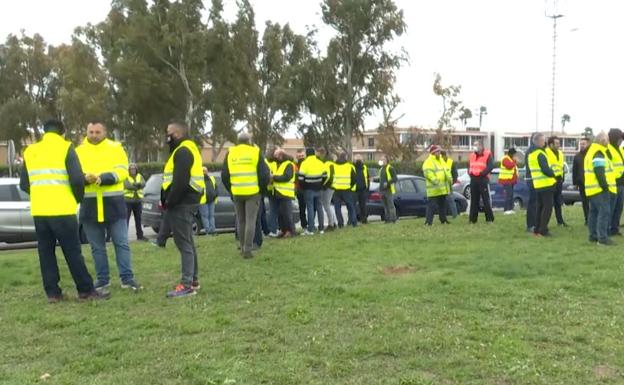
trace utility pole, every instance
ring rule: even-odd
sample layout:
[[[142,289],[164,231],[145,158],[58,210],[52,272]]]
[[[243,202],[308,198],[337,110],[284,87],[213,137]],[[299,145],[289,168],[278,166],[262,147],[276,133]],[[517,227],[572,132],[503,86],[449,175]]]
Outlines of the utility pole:
[[[552,15],[545,14],[546,17],[552,19],[553,23],[553,41],[552,64],[552,72],[551,95],[551,135],[554,131],[555,113],[555,102],[556,80],[556,53],[557,31],[557,20],[565,15],[556,13],[556,0]]]

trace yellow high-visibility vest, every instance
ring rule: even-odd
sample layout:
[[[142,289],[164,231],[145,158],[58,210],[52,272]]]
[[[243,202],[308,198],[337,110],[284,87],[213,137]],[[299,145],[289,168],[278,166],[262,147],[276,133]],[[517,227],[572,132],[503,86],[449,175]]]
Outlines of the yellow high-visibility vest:
[[[31,216],[53,216],[76,215],[78,206],[71,188],[65,162],[71,143],[67,141],[61,136],[55,133],[47,132],[40,141],[27,147],[24,153],[24,160],[28,173],[30,186]]]
[[[125,195],[124,193],[125,198],[132,199],[136,198],[135,197],[135,192],[138,199],[142,199],[144,196],[143,189],[140,189],[136,190],[125,190]],[[144,179],[142,175],[138,173],[137,174],[134,178],[130,175],[128,175],[127,180],[128,180],[130,184],[138,183],[142,183]]]
[[[351,189],[351,174],[354,168],[352,164],[348,162],[342,164],[334,164],[334,175],[332,187],[335,190],[342,191]]]
[[[208,179],[212,185],[214,190],[215,190],[215,198],[213,202],[215,205],[218,201],[218,192],[215,177],[210,175],[209,177],[208,175]],[[203,193],[200,199],[200,204],[206,204],[207,202],[206,193]],[[204,177],[204,181],[205,183],[205,179]]]
[[[128,175],[128,161],[126,153],[121,144],[106,138],[98,144],[91,144],[86,138],[76,150],[84,173],[89,174],[100,175],[104,173],[110,173],[114,176],[116,183],[111,185],[104,186],[93,183],[85,186],[85,198],[95,198],[97,209],[97,221],[101,223],[105,221],[104,214],[104,197],[124,196],[124,182]]]
[[[392,167],[389,163],[385,166],[386,180],[387,182],[390,190],[392,194],[395,194],[396,193],[396,189],[395,184],[390,182],[391,178],[391,173],[390,171]]]
[[[245,144],[240,144],[230,148],[228,156],[227,165],[230,175],[231,187],[231,191],[234,196],[251,196],[260,192],[258,174],[257,170],[260,157],[260,150],[256,147]]]
[[[309,183],[325,183],[325,180],[329,174],[329,169],[330,165],[328,165],[319,159],[315,155],[307,156],[301,164],[299,170],[299,174],[305,177],[306,181]]]
[[[438,160],[432,153],[425,161],[422,166],[424,175],[426,180],[426,193],[428,198],[448,195],[450,186],[451,175],[450,170],[446,168],[447,163],[443,159]]]
[[[556,184],[556,180],[554,177],[550,177],[544,174],[541,169],[539,163],[538,158],[540,154],[545,156],[547,160],[548,158],[546,152],[542,149],[537,149],[529,154],[528,161],[528,166],[530,170],[534,189],[538,190],[543,189],[554,186]]]
[[[264,160],[268,167],[272,176],[276,174],[278,165],[276,161],[268,161],[265,157]],[[271,181],[270,181],[267,187],[268,191],[273,191],[274,187],[274,183]]]
[[[292,177],[288,181],[282,182],[274,182],[275,190],[283,196],[294,199],[295,195],[295,178],[296,180],[295,166],[293,162],[289,160],[281,162],[277,168],[275,176],[283,176],[288,166],[292,164],[293,170]]]
[[[514,168],[509,168],[505,167],[504,162],[506,159],[510,161],[514,161],[513,160],[509,155],[505,155],[501,160],[500,165],[499,177],[499,181],[509,181],[513,179],[513,177],[517,172],[517,166],[512,167]]]
[[[553,170],[555,177],[563,177],[564,171],[564,166],[565,160],[563,152],[559,149],[557,154],[551,149],[548,146],[545,151],[547,155],[549,164]]]
[[[605,174],[607,181],[609,192],[616,194],[617,190],[615,174],[613,170],[612,164],[606,153],[607,148],[597,143],[592,143],[588,149],[584,159],[584,178],[585,192],[587,197],[597,195],[603,192],[603,188],[599,185],[597,177],[594,170],[593,161],[594,156],[599,152],[602,153],[605,160]]]
[[[197,146],[193,141],[186,139],[180,143],[180,144],[170,155],[164,167],[163,176],[163,181],[161,186],[163,190],[167,190],[170,186],[173,180],[174,168],[175,167],[174,158],[177,151],[181,148],[187,148],[191,153],[193,157],[193,163],[191,167],[190,173],[189,186],[199,194],[204,195],[205,189],[205,185],[201,155]]]
[[[607,148],[608,148],[609,152],[611,155],[611,159],[613,171],[615,174],[615,178],[617,179],[621,178],[624,174],[624,157],[622,154],[621,149],[609,144]]]

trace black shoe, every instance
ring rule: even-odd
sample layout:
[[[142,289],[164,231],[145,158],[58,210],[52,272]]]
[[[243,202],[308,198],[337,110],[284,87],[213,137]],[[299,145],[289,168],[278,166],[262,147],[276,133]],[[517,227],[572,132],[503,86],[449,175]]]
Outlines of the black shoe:
[[[78,298],[80,301],[95,300],[105,300],[110,299],[111,295],[109,291],[103,290],[93,290],[92,292],[86,293],[79,293]]]
[[[64,300],[64,297],[61,293],[60,295],[56,295],[48,296],[47,299],[48,303],[52,304],[57,303],[58,303]]]
[[[565,227],[569,227],[567,223],[563,222],[562,223],[558,223],[558,226]]]
[[[254,256],[251,251],[247,251],[242,253],[242,257],[245,259],[250,259],[254,258]]]
[[[597,242],[597,238],[590,237],[589,240],[590,243],[595,243]]]
[[[606,240],[600,241],[597,241],[597,245],[604,246],[612,246],[616,244],[611,240],[609,239]]]

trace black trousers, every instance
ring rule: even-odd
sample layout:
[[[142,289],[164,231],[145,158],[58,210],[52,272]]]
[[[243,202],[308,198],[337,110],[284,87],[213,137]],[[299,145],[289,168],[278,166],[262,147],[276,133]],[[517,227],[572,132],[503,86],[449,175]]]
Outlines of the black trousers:
[[[278,200],[279,213],[278,220],[279,227],[282,233],[290,232],[293,236],[296,233],[292,215],[293,211],[292,199],[289,198],[279,197]]]
[[[428,204],[426,210],[426,219],[425,224],[430,225],[432,224],[435,210],[437,208],[440,221],[444,223],[448,222],[446,212],[447,214],[447,195],[439,196],[428,198]]]
[[[358,190],[356,193],[357,197],[357,201],[358,219],[360,222],[366,224],[367,222],[367,203],[369,192],[366,190]]]
[[[471,197],[469,219],[472,224],[477,222],[481,199],[483,202],[486,222],[493,222],[494,219],[489,192],[489,181],[485,178],[471,177],[470,188]]]
[[[299,214],[301,227],[306,230],[308,224],[306,214],[306,204],[303,191],[297,190],[296,195],[298,203],[299,209]]]
[[[164,247],[166,246],[167,240],[171,235],[171,228],[168,221],[165,220],[164,215],[163,215],[160,222],[159,229],[157,237],[156,242],[159,246]]]
[[[581,199],[584,217],[585,224],[587,224],[588,219],[589,205],[589,201],[585,193],[585,189],[584,185],[583,185],[578,186],[578,187]]]
[[[547,190],[536,190],[536,221],[534,233],[543,235],[548,234],[548,226],[552,213],[553,207],[554,189],[549,189]]]
[[[166,210],[164,215],[164,219],[170,229],[172,230],[174,242],[180,253],[181,257],[181,270],[182,272],[181,283],[186,286],[190,286],[192,282],[198,280],[198,264],[197,253],[193,237],[193,224],[198,208],[198,204],[180,204]]]
[[[530,185],[529,181],[529,197],[526,209],[526,222],[527,230],[534,231],[536,223],[536,217],[537,207],[536,209],[537,201],[536,190]]]
[[[141,221],[142,209],[142,201],[134,201],[132,202],[126,202],[127,210],[127,216],[128,226],[131,215],[134,215],[135,226],[137,239],[144,239]]]
[[[563,224],[564,220],[562,214],[562,208],[564,204],[563,201],[562,191],[563,187],[563,179],[557,177],[553,199],[553,202],[556,219],[558,224]]]
[[[48,297],[55,296],[60,296],[62,292],[59,286],[60,276],[55,252],[57,240],[63,252],[67,264],[77,289],[78,293],[89,293],[94,290],[92,277],[88,271],[81,250],[77,219],[75,215],[49,217],[35,216],[34,221],[38,244],[38,250],[40,266],[44,289]]]

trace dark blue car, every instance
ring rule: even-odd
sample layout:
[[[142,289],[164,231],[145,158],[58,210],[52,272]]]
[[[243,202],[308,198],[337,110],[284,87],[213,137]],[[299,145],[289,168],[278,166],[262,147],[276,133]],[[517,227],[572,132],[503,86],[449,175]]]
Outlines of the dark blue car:
[[[519,170],[518,180],[514,187],[514,208],[525,208],[528,203],[529,195],[529,188],[525,179],[525,172],[523,168]],[[505,196],[503,188],[504,186],[498,183],[499,170],[495,169],[490,176],[490,193],[492,200],[492,206],[495,208],[504,208]]]

